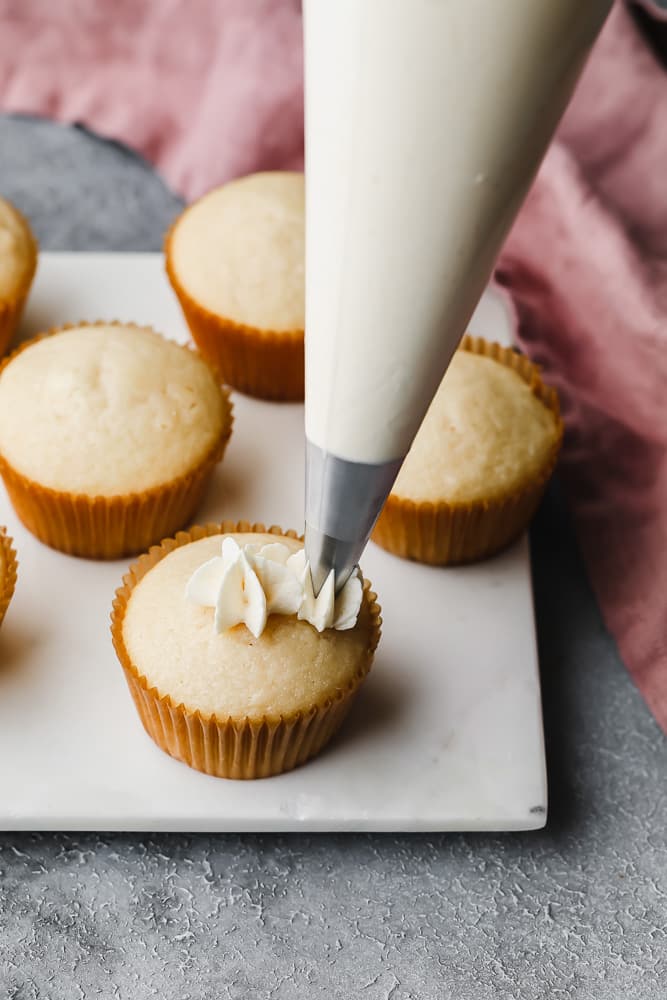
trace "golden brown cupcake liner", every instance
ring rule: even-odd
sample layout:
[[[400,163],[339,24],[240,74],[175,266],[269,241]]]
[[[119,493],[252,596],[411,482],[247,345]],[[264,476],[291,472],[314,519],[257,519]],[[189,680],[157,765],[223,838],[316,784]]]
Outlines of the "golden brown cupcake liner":
[[[0,300],[0,356],[5,354],[9,347],[19,325],[37,267],[38,255],[38,244],[26,218],[12,205],[13,209],[17,212],[24,224],[32,242],[33,252],[30,268],[26,275],[18,292],[10,298]]]
[[[0,530],[0,545],[4,558],[4,566],[2,576],[0,580],[0,625],[1,625],[14,592],[17,576],[18,563],[12,540],[6,533],[6,529],[3,526]]]
[[[276,331],[257,329],[214,314],[194,300],[180,282],[171,261],[170,247],[174,226],[165,239],[165,263],[167,275],[180,304],[193,338],[202,353],[216,370],[222,381],[245,394],[272,401],[302,401],[304,397],[304,330]]]
[[[556,391],[543,383],[537,366],[514,350],[468,335],[463,340],[459,349],[494,359],[515,371],[530,387],[535,396],[555,415],[558,434],[547,461],[539,476],[529,481],[510,495],[467,503],[429,502],[416,502],[393,494],[389,496],[372,534],[373,541],[395,555],[424,563],[439,565],[466,563],[487,557],[506,547],[524,531],[537,509],[556,464],[562,440],[563,428]]]
[[[168,482],[141,492],[109,496],[93,496],[56,490],[42,485],[23,475],[0,454],[0,472],[13,507],[26,528],[45,544],[68,554],[97,559],[114,559],[141,551],[163,538],[167,537],[191,521],[199,505],[215,466],[222,458],[232,431],[233,415],[229,394],[223,388],[223,395],[227,411],[225,423],[218,438],[196,467]],[[37,341],[83,324],[68,324],[44,333],[23,344],[0,364],[0,373],[19,354]],[[108,323],[101,321],[84,325],[129,325],[115,321]]]
[[[115,596],[111,618],[112,639],[132,697],[145,730],[158,746],[170,755],[196,769],[218,777],[245,779],[266,777],[287,771],[303,763],[321,750],[340,726],[356,693],[370,669],[381,631],[380,608],[368,581],[364,581],[363,605],[370,620],[370,631],[366,660],[347,687],[309,711],[259,719],[206,716],[197,711],[192,711],[151,687],[130,659],[123,638],[123,622],[128,602],[134,587],[159,561],[175,549],[208,536],[236,532],[268,532],[282,537],[301,538],[293,531],[283,531],[275,526],[268,528],[261,524],[226,522],[195,527],[155,546],[131,566]]]
[[[27,290],[25,293],[8,301],[7,300],[0,302],[0,355],[3,355],[9,348],[20,322],[27,297]]]

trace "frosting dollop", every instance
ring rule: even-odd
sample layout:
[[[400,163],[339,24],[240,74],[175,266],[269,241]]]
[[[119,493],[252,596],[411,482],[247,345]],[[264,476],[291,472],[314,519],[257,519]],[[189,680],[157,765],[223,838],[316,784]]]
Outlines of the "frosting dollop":
[[[218,633],[243,623],[256,638],[261,635],[271,614],[294,615],[308,622],[319,632],[329,629],[346,630],[355,627],[362,601],[363,587],[358,571],[352,574],[339,594],[335,594],[334,575],[332,570],[318,595],[314,593],[309,565],[303,547],[295,552],[281,542],[273,542],[263,545],[248,543],[241,547],[233,537],[223,538],[221,553],[201,565],[191,576],[186,586],[185,597],[194,604],[214,608],[214,626]]]

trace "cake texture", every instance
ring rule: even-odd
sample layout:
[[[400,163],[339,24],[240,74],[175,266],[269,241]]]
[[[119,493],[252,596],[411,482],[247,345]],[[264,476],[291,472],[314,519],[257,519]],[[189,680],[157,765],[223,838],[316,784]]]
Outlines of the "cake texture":
[[[0,354],[4,354],[10,344],[18,326],[37,266],[38,250],[37,243],[27,221],[14,205],[0,197]]]
[[[187,208],[172,226],[165,243],[167,274],[178,298],[195,342],[229,385],[251,395],[274,400],[301,400],[304,392],[304,240],[304,174],[287,172],[268,172],[241,178],[214,190]]]
[[[489,556],[514,540],[527,526],[536,509],[555,466],[563,434],[556,392],[543,384],[536,366],[513,350],[468,335],[456,353],[407,456],[374,531],[373,540],[396,555],[428,563],[441,564],[465,562]]]
[[[271,613],[258,637],[244,623],[216,630],[214,610],[188,599],[187,586],[194,573],[216,557],[225,538],[261,553],[277,542],[295,556],[304,546],[294,533],[257,525],[227,523],[191,529],[155,547],[131,568],[116,596],[112,616],[113,641],[146,732],[167,752],[194,767],[218,776],[241,778],[263,777],[290,769],[318,752],[338,728],[370,667],[380,633],[379,608],[367,582],[359,586],[358,615],[353,623],[319,630],[296,614]]]
[[[142,549],[183,526],[193,516],[215,464],[220,460],[231,432],[232,412],[228,396],[207,364],[192,350],[169,341],[150,329],[129,324],[99,323],[60,328],[23,345],[0,367],[0,470],[15,509],[28,528],[47,544],[74,554],[108,559]]]

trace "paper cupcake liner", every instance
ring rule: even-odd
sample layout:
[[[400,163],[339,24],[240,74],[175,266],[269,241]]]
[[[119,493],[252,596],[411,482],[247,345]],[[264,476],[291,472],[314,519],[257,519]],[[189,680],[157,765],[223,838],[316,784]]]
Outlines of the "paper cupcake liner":
[[[5,354],[10,346],[16,331],[19,325],[37,267],[38,253],[38,245],[27,220],[16,208],[12,206],[22,220],[29,235],[32,243],[33,253],[29,269],[17,294],[8,299],[0,299],[0,356]]]
[[[7,534],[4,527],[0,529],[0,547],[2,550],[4,558],[4,569],[0,583],[0,625],[2,624],[8,607],[14,592],[17,576],[18,563],[15,551],[13,547],[12,540]]]
[[[562,440],[563,428],[556,391],[543,383],[537,366],[515,351],[473,336],[465,336],[459,349],[491,358],[511,368],[528,384],[535,395],[555,416],[558,432],[556,440],[540,474],[506,496],[467,503],[417,502],[390,493],[371,538],[383,548],[398,556],[427,564],[446,565],[470,562],[490,556],[509,545],[525,530],[537,509],[556,464]]]
[[[141,492],[109,496],[94,496],[50,489],[25,476],[0,455],[0,472],[12,505],[25,527],[45,544],[68,554],[97,559],[114,559],[141,551],[178,530],[190,522],[198,507],[215,466],[222,458],[232,431],[233,419],[232,405],[227,392],[222,389],[227,410],[226,421],[218,438],[194,468],[168,482]],[[69,324],[40,335],[22,345],[0,364],[0,373],[19,354],[37,341],[82,324]],[[102,325],[125,325],[114,322]]]
[[[272,401],[302,401],[304,397],[304,330],[274,331],[254,328],[214,314],[198,303],[187,291],[179,280],[171,260],[170,247],[173,226],[165,239],[165,261],[167,275],[180,304],[193,338],[202,353],[216,370],[222,381],[245,394]]]
[[[27,297],[27,290],[23,295],[16,297],[9,301],[4,301],[0,302],[0,355],[4,355],[9,348],[20,322]]]
[[[192,711],[151,687],[130,658],[122,634],[123,622],[129,598],[135,585],[164,557],[178,547],[211,535],[234,532],[268,532],[282,537],[299,538],[295,532],[246,522],[226,522],[195,527],[155,546],[131,566],[115,596],[111,618],[111,630],[114,647],[124,672],[132,698],[146,732],[162,750],[193,768],[218,777],[248,779],[267,777],[287,771],[303,763],[321,750],[340,726],[356,693],[370,669],[381,631],[380,608],[368,581],[364,581],[364,604],[371,619],[366,659],[346,688],[332,698],[315,705],[310,711],[259,719],[205,716],[198,711]]]

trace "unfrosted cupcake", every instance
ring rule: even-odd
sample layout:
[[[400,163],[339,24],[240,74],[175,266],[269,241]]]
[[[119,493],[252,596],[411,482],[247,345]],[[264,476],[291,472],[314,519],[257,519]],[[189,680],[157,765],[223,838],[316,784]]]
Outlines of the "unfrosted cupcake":
[[[37,263],[37,244],[27,221],[11,203],[0,197],[0,355],[6,351],[19,323],[35,272]]]
[[[190,522],[214,467],[221,458],[231,432],[232,416],[230,401],[210,368],[194,351],[170,341],[151,330],[129,324],[96,323],[66,327],[34,339],[19,348],[0,368],[0,471],[15,510],[28,529],[47,544],[68,553],[97,558],[113,558],[145,548]]]
[[[563,434],[557,394],[541,382],[538,369],[529,360],[510,349],[468,335],[454,357],[402,467],[372,535],[374,541],[396,555],[431,564],[461,563],[489,556],[512,542],[527,526],[536,509],[555,466]]]
[[[9,604],[14,592],[17,575],[17,561],[11,538],[7,534],[5,527],[0,527],[0,625],[3,621]]]
[[[213,190],[186,209],[170,229],[165,246],[167,272],[195,341],[226,383],[243,392],[262,398],[287,401],[304,399],[304,179],[302,173],[274,172],[250,175]]]
[[[337,730],[371,665],[380,634],[380,611],[368,584],[355,575],[335,600],[332,579],[314,599],[301,542],[293,532],[229,522],[190,530],[152,549],[132,566],[116,596],[112,616],[112,638],[145,731],[163,750],[197,769],[220,777],[259,778],[289,770],[316,754]]]

